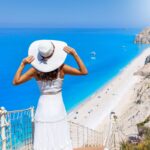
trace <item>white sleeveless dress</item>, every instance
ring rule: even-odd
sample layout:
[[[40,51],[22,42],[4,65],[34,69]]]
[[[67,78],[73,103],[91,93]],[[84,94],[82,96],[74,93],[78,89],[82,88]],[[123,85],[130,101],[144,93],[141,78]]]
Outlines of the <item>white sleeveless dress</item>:
[[[62,95],[62,91],[61,93],[62,87],[63,79],[59,77],[59,72],[58,75],[57,79],[45,81],[40,81],[42,80],[37,81],[38,84],[41,92],[41,96],[40,96],[35,114],[35,121],[34,136],[33,149],[36,150],[73,150],[72,143],[70,136],[69,125],[67,121],[67,113],[63,102]]]

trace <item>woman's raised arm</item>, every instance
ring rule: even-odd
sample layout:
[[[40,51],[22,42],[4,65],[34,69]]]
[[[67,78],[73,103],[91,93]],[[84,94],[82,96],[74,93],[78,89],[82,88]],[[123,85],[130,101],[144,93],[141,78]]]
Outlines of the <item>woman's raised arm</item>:
[[[64,49],[64,51],[68,52],[67,53],[72,55],[75,59],[79,67],[79,69],[71,67],[71,66],[65,64],[64,66],[63,64],[63,70],[64,74],[80,75],[84,75],[88,74],[87,68],[86,67],[81,59],[78,55],[76,51],[72,48],[68,46],[65,46]]]
[[[18,85],[25,82],[29,80],[34,76],[35,70],[34,68],[30,68],[28,71],[23,74],[22,73],[23,70],[26,64],[30,64],[34,59],[32,56],[28,56],[30,57],[26,57],[25,60],[24,58],[20,65],[14,77],[13,82],[14,85]]]

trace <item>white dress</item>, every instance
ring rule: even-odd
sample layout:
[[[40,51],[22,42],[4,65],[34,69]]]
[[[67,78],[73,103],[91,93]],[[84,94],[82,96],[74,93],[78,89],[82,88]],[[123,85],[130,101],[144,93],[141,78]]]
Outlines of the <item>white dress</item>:
[[[59,73],[57,79],[45,81],[40,81],[42,80],[37,81],[41,92],[41,96],[40,96],[35,114],[35,121],[34,136],[33,149],[36,150],[73,150],[72,142],[70,136],[69,125],[67,121],[67,113],[63,102],[61,88],[62,90],[62,87],[63,79],[59,77]]]

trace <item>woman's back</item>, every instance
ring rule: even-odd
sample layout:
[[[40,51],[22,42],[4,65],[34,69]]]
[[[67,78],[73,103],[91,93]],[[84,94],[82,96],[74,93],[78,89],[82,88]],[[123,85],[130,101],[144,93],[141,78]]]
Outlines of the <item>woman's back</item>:
[[[65,108],[62,97],[62,92],[61,94],[62,88],[63,78],[60,78],[60,67],[59,69],[54,71],[54,72],[45,73],[37,72],[38,74],[37,82],[40,90],[41,91],[41,95],[39,99],[37,110],[35,116],[35,120],[38,121],[46,122],[57,121],[65,118],[67,114]],[[54,76],[51,74],[55,74]]]
[[[55,94],[62,91],[63,78],[60,77],[60,68],[55,72],[58,73],[54,75],[56,76],[55,78],[53,77],[54,79],[51,78],[49,74],[47,74],[49,77],[49,79],[41,79],[41,77],[39,77],[39,79],[37,81],[41,94]],[[47,78],[46,76],[45,78]]]

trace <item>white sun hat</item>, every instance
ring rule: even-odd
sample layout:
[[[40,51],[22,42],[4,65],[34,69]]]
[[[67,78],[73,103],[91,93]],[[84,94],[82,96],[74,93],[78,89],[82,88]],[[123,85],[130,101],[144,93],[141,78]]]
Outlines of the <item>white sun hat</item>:
[[[67,47],[67,43],[63,42],[64,41],[50,40],[38,40],[36,41],[35,41],[29,46],[28,55],[34,57],[34,59],[31,63],[32,66],[38,70],[42,72],[49,72],[54,70],[60,67],[64,62],[66,58],[67,54],[63,49],[66,45]]]

